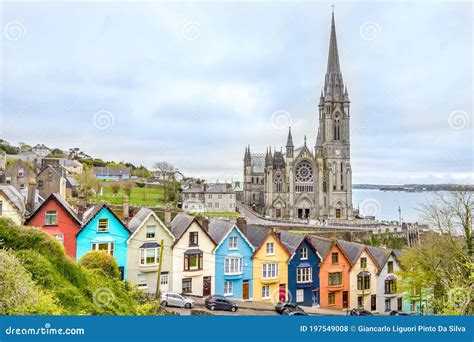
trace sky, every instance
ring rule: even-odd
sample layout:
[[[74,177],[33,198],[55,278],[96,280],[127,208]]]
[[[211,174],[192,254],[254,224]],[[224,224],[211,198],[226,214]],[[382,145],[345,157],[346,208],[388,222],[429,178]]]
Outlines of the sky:
[[[166,160],[187,175],[205,178],[209,181],[242,180],[244,147],[249,144],[252,152],[264,152],[268,146],[278,149],[285,145],[288,128],[291,124],[295,145],[302,145],[306,134],[309,147],[315,144],[318,122],[317,106],[327,64],[331,14],[331,2],[108,2],[94,3],[77,1],[42,3],[26,2],[1,4],[1,81],[0,136],[11,143],[43,144],[66,150],[76,146],[88,154],[106,160],[125,161],[152,167],[155,162]],[[473,57],[473,9],[470,3],[423,2],[405,3],[335,1],[335,18],[341,68],[351,102],[351,158],[354,183],[474,183]]]

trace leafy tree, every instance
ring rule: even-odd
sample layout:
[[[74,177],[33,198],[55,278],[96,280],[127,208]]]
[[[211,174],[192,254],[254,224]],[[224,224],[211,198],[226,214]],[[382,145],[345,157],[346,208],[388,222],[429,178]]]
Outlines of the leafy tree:
[[[0,139],[0,151],[4,151],[7,154],[18,154],[20,151],[19,147],[11,146],[6,140]]]
[[[80,196],[82,196],[87,203],[93,194],[98,192],[100,187],[100,182],[91,171],[90,169],[82,171],[83,173],[76,175],[75,178],[79,185],[79,190]]]
[[[176,193],[177,189],[175,176],[176,170],[172,164],[166,161],[162,161],[154,164],[154,167],[157,172],[158,177],[163,188],[164,198],[165,202],[169,201],[173,201],[177,198]]]
[[[111,255],[104,251],[91,251],[83,256],[79,261],[80,265],[91,270],[96,269],[100,269],[106,274],[113,278],[119,278],[120,273],[118,267],[116,260]]]
[[[120,190],[121,187],[119,183],[117,182],[111,182],[110,185],[112,192],[115,195],[117,195]]]

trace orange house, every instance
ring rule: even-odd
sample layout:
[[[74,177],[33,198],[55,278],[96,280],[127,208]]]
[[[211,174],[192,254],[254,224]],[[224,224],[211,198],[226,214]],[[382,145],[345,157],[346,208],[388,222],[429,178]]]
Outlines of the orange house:
[[[320,265],[320,307],[331,309],[345,309],[349,307],[350,299],[350,270],[352,265],[350,259],[346,254],[337,241],[335,241],[322,261]]]

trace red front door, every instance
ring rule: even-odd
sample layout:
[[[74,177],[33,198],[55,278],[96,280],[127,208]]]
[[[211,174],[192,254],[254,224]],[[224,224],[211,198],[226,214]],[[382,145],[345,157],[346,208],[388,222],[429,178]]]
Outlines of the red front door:
[[[286,301],[286,285],[284,284],[280,284],[279,287],[279,301]]]

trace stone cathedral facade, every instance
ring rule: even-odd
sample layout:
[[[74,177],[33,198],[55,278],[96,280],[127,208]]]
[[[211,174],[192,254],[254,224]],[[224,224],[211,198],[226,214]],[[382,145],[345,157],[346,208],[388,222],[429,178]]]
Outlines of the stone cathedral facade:
[[[243,202],[266,216],[284,219],[325,219],[329,218],[352,219],[352,173],[350,159],[350,103],[347,89],[344,85],[340,68],[335,27],[334,12],[332,17],[327,69],[325,77],[324,88],[321,93],[318,109],[319,124],[314,148],[308,146],[305,136],[303,147],[295,148],[290,127],[288,133],[285,151],[273,151],[269,147],[265,153],[251,153],[250,146],[246,147],[244,157],[244,185]]]

